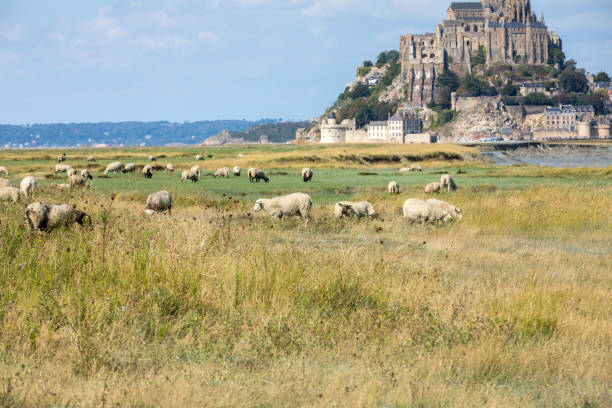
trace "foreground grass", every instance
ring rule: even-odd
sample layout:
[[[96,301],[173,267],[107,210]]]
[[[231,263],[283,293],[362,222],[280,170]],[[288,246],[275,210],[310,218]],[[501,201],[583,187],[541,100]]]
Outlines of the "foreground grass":
[[[444,227],[408,225],[401,219],[401,204],[407,197],[424,197],[416,186],[445,169],[432,164],[399,196],[384,195],[379,184],[396,173],[377,168],[378,175],[359,176],[349,168],[336,174],[353,189],[337,191],[327,184],[327,176],[306,187],[317,198],[311,221],[286,220],[281,223],[253,214],[250,196],[267,191],[239,191],[248,188],[242,179],[208,180],[179,193],[173,215],[146,218],[142,214],[143,178],[114,181],[120,188],[114,201],[99,183],[93,191],[59,192],[48,185],[43,187],[38,198],[54,202],[70,201],[93,216],[92,229],[78,227],[41,234],[29,231],[23,221],[23,207],[0,204],[0,404],[8,406],[515,406],[607,407],[611,404],[612,264],[612,186],[605,172],[588,177],[570,172],[553,177],[501,174],[500,168],[462,167],[461,188],[447,199],[464,209],[464,221]],[[371,200],[380,214],[380,218],[360,222],[330,218],[336,196]],[[253,189],[270,189],[268,192],[292,191],[296,186],[290,168],[274,169],[278,174],[269,185],[252,186]]]

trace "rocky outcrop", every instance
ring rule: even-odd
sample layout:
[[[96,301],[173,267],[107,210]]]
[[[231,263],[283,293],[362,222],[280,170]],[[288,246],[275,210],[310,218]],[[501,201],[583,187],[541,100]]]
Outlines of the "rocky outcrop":
[[[216,146],[230,144],[244,144],[245,142],[244,138],[239,138],[233,137],[229,130],[224,130],[219,133],[205,140],[201,145],[208,146]]]

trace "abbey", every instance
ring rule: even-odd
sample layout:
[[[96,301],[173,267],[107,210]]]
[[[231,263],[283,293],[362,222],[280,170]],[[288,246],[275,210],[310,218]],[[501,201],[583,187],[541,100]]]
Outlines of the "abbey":
[[[461,75],[471,71],[471,61],[480,51],[485,53],[487,65],[502,63],[507,64],[517,64],[543,65],[547,63],[552,47],[562,48],[562,42],[556,32],[549,32],[542,16],[539,20],[532,9],[530,0],[482,0],[478,2],[453,2],[447,10],[448,16],[437,27],[435,33],[401,36],[400,43],[401,79],[406,85],[408,105],[421,105],[431,101],[436,97],[435,78],[447,68]]]

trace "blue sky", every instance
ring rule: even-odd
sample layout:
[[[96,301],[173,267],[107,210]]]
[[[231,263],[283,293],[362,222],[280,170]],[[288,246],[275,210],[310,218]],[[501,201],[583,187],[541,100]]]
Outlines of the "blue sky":
[[[431,32],[446,13],[450,0],[117,0],[0,0],[0,123],[24,124],[29,123],[153,120],[189,121],[234,118],[256,119],[262,117],[301,119],[319,116],[353,78],[356,66],[365,59],[374,59],[380,50],[397,49],[400,34]],[[539,15],[544,12],[549,29],[558,31],[563,39],[566,54],[590,72],[612,71],[612,0],[531,0]]]

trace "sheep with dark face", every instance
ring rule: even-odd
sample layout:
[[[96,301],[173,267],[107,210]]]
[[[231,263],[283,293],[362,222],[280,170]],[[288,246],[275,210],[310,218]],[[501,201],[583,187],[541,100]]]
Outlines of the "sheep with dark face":
[[[124,173],[135,173],[136,169],[136,165],[133,163],[128,163],[122,171]]]
[[[152,166],[148,165],[147,165],[145,166],[144,166],[142,171],[145,178],[152,178],[153,174],[153,170]]]
[[[93,156],[89,156],[87,160],[89,162],[96,162],[96,158]]]
[[[113,162],[109,164],[108,164],[104,172],[105,175],[108,175],[110,173],[117,174],[115,173],[119,172],[123,170],[123,164],[120,162]]]
[[[157,160],[156,156],[151,155],[150,157],[149,155],[149,161],[157,161]]]
[[[239,166],[235,166],[233,169],[233,175],[237,177],[240,177],[241,173],[241,168]]]
[[[387,190],[388,188],[388,193],[393,194],[399,194],[400,190],[398,183],[394,181],[391,181],[388,185]]]
[[[62,155],[57,157],[57,161],[60,163],[65,161],[66,159],[66,155],[64,152]]]
[[[70,165],[66,164],[57,164],[55,167],[55,173],[67,172],[69,169],[73,169],[72,168]]]
[[[37,202],[28,205],[25,211],[26,218],[31,228],[38,230],[49,232],[61,226],[69,226],[75,222],[83,225],[85,220],[90,217],[83,212],[74,209],[71,205],[65,204],[57,205]]]
[[[92,180],[93,178],[88,169],[82,169],[81,174],[81,176],[85,178],[86,179]]]
[[[147,198],[146,203],[146,209],[155,212],[161,212],[168,211],[168,214],[171,215],[172,203],[172,196],[170,192],[163,190],[158,192],[150,194]]]
[[[182,174],[181,178],[182,182],[189,180],[193,182],[198,182],[200,179],[201,174],[201,170],[199,166],[193,166],[191,169],[183,171]]]
[[[309,182],[311,181],[313,176],[313,172],[312,169],[308,168],[304,168],[302,171],[302,178],[304,182]]]
[[[375,215],[375,211],[374,206],[370,203],[365,201],[361,202],[356,202],[342,201],[336,203],[334,207],[334,214],[336,218],[353,217],[361,218],[366,217],[372,217]]]
[[[196,155],[195,159],[198,161],[202,161],[204,160],[204,156],[202,155]]]
[[[264,171],[256,168],[250,168],[248,171],[249,178],[249,182],[253,183],[254,182],[260,182],[258,181],[263,180],[267,183],[269,182],[269,178],[266,176]]]
[[[87,187],[87,180],[84,176],[74,174],[69,177],[70,186],[71,188],[80,187]]]
[[[72,176],[77,174],[76,170],[75,169],[71,167],[72,168],[69,168],[66,172],[67,177],[70,178]]]
[[[0,166],[0,174],[7,176],[9,175],[9,172],[6,167],[2,166]]]
[[[267,211],[270,216],[280,219],[286,216],[298,215],[307,220],[312,206],[312,199],[307,194],[301,193],[294,193],[288,195],[277,197],[270,199],[258,199],[254,207],[254,211],[257,212],[263,210]]]
[[[167,163],[166,167],[166,171],[170,172],[174,172],[175,169],[172,163]]]

